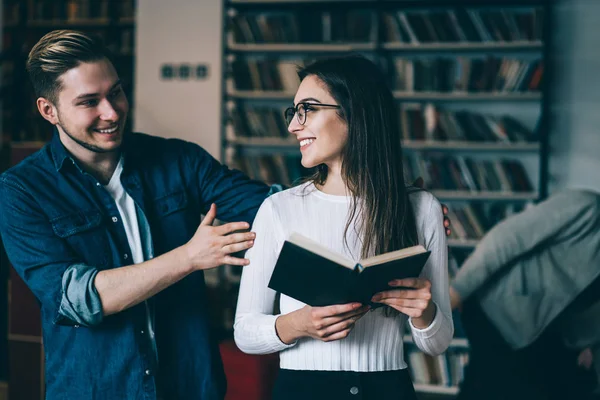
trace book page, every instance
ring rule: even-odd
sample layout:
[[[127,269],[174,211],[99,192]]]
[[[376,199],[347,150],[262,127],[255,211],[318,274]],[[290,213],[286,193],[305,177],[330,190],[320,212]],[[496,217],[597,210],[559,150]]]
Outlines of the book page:
[[[426,252],[426,249],[422,245],[419,245],[379,255],[365,259],[361,263],[364,268],[388,262],[393,260],[405,258],[418,254]]]
[[[294,231],[289,237],[288,241],[292,243],[340,265],[350,269],[354,269],[356,263],[335,252],[332,251],[313,240],[306,237]]]

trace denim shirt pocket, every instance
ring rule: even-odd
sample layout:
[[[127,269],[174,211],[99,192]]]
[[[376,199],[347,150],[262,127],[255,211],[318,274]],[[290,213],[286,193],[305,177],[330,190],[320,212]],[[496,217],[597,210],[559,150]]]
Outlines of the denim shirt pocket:
[[[164,217],[186,208],[188,201],[187,196],[185,191],[178,191],[180,192],[171,193],[158,198],[153,202],[155,210],[157,216]]]
[[[56,217],[50,220],[54,233],[58,236],[66,240],[76,252],[81,262],[93,266],[100,267],[108,265],[110,258],[110,248],[108,240],[108,232],[102,228],[104,217],[102,213],[97,210],[89,210],[87,211],[80,211],[69,214]]]
[[[155,250],[159,253],[168,251],[183,244],[189,240],[198,227],[200,221],[199,217],[194,214],[186,192],[182,190],[180,190],[154,199],[149,206],[151,212],[153,223],[153,230],[152,234],[153,240],[156,246]]]

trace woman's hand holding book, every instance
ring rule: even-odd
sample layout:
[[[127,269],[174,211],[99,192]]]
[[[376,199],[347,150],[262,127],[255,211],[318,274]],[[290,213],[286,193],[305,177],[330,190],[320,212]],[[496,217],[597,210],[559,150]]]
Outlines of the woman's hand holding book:
[[[276,330],[279,337],[284,343],[290,344],[303,337],[309,337],[326,342],[338,340],[347,337],[357,321],[369,311],[370,306],[363,306],[359,303],[344,304],[321,307],[316,307],[306,306],[298,310],[285,315],[280,316],[276,321]]]
[[[416,328],[423,329],[429,326],[434,319],[436,310],[435,303],[432,302],[431,287],[431,282],[423,278],[408,278],[406,279],[396,280],[390,281],[389,286],[398,288],[378,293],[372,298],[373,302],[387,305],[410,317],[413,324]]]

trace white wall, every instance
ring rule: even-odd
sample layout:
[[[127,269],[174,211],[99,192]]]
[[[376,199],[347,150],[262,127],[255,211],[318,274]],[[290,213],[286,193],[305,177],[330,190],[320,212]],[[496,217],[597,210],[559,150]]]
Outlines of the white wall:
[[[134,130],[158,136],[180,138],[198,143],[216,158],[220,157],[222,46],[222,0],[137,0],[135,94]],[[161,79],[161,66],[168,63],[178,64],[187,63],[192,65],[207,64],[209,69],[208,79],[170,80]]]
[[[553,40],[555,45],[555,72],[554,81],[555,95],[553,99],[550,143],[551,147],[550,164],[551,183],[550,194],[562,188],[571,187],[588,188],[600,191],[600,5],[600,1],[590,0],[562,0],[555,9],[556,20]]]

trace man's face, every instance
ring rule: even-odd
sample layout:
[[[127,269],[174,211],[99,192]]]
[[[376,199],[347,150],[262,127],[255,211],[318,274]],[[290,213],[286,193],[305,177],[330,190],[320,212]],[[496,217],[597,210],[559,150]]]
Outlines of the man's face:
[[[57,127],[60,133],[62,142],[74,154],[91,153],[107,153],[119,150],[122,141],[129,105],[116,72],[112,64],[106,60],[82,64],[64,73],[60,78],[62,85],[56,106],[57,116]]]

